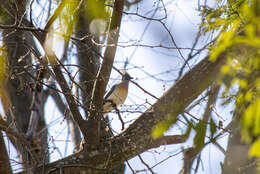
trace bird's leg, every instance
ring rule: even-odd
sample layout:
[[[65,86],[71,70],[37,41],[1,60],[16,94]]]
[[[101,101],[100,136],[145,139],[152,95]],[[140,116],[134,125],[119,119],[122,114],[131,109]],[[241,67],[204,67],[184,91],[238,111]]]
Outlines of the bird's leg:
[[[105,102],[103,103],[109,102],[113,108],[114,109],[115,109],[120,121],[122,125],[121,131],[122,130],[124,129],[124,122],[121,116],[120,111],[117,107],[115,103],[114,104],[113,100],[105,100]]]
[[[115,109],[120,121],[122,125],[121,131],[122,130],[124,130],[124,122],[121,116],[119,109],[116,107]]]

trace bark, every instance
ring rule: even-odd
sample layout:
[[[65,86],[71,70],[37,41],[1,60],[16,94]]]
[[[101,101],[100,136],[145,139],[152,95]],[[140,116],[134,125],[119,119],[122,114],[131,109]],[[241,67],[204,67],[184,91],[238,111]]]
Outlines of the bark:
[[[225,157],[224,165],[223,163],[222,168],[222,174],[228,174],[232,173],[241,174],[257,174],[257,162],[256,158],[249,158],[248,156],[251,144],[246,144],[241,141],[241,136],[239,128],[239,121],[234,119],[231,124],[231,133],[229,137],[228,145]]]
[[[87,10],[86,9],[85,4],[81,7],[79,12],[77,24],[75,34],[78,38],[82,38],[85,37],[84,42],[77,42],[77,58],[78,64],[83,68],[80,68],[79,73],[80,71],[80,79],[79,77],[81,89],[81,96],[83,105],[85,112],[85,114],[86,118],[88,114],[87,112],[91,98],[91,94],[93,89],[94,83],[99,65],[99,54],[98,48],[92,41],[92,36],[89,31],[89,24],[93,18],[89,19],[90,18],[91,18]]]
[[[0,158],[0,173],[3,174],[11,174],[12,172],[11,165],[10,167],[9,157],[6,149],[5,144],[4,138],[2,133],[0,130],[0,155],[1,153]]]

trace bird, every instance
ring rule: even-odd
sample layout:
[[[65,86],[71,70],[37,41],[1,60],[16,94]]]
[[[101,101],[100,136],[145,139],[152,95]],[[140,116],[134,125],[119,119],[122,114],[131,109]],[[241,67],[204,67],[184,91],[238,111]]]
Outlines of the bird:
[[[121,82],[112,86],[112,88],[106,94],[104,98],[103,112],[105,113],[109,112],[115,108],[116,107],[124,103],[128,95],[128,90],[129,82],[132,78],[133,79],[127,72],[124,72],[121,79]]]

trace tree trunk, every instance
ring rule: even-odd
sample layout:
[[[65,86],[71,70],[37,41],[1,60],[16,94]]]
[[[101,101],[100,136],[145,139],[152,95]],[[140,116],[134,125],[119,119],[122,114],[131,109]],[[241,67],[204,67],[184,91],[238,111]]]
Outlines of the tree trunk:
[[[44,104],[46,99],[41,89],[37,89],[31,84],[37,84],[37,71],[40,69],[34,69],[30,66],[32,61],[31,52],[31,48],[34,42],[30,33],[12,29],[7,29],[2,32],[4,46],[6,47],[7,53],[8,68],[7,77],[5,81],[5,85],[3,87],[10,104],[10,108],[5,108],[5,113],[9,127],[23,135],[30,143],[37,155],[38,162],[43,161],[48,162],[47,134],[44,116]],[[18,20],[10,16],[9,15],[4,24],[11,25],[21,20],[24,16],[26,8],[26,1],[18,1],[14,2],[18,8],[18,11],[12,9],[15,5],[7,1],[2,1],[3,6],[15,15],[17,12]],[[24,167],[30,167],[32,163],[36,163],[37,162],[32,160],[30,154],[26,148],[17,140],[15,140],[14,144]]]
[[[0,173],[3,174],[11,174],[12,172],[12,170],[10,164],[9,160],[10,161],[6,148],[4,138],[2,133],[0,130],[0,155],[1,153],[0,158]]]
[[[222,166],[222,174],[228,174],[232,173],[237,174],[257,174],[257,162],[256,158],[249,158],[248,156],[251,144],[246,144],[241,141],[241,136],[239,128],[239,121],[235,119],[234,118],[231,124],[231,133],[229,136],[228,146],[226,152],[224,164]]]

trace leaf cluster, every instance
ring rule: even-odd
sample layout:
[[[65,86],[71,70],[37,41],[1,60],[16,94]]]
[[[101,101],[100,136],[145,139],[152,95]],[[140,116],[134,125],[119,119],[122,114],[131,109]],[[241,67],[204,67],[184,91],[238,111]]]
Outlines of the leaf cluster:
[[[215,29],[221,29],[219,36],[210,53],[212,61],[215,61],[219,55],[225,51],[228,57],[228,60],[226,65],[222,67],[222,79],[221,83],[225,84],[226,88],[224,93],[228,93],[230,89],[235,87],[237,90],[236,96],[232,96],[236,98],[235,119],[239,119],[240,123],[242,138],[245,142],[253,144],[252,145],[250,156],[260,156],[257,149],[260,149],[260,92],[260,4],[258,0],[249,0],[243,1],[241,0],[237,1],[229,0],[226,6],[221,7],[214,12],[207,15],[207,21],[213,21],[208,23],[208,27],[210,30]],[[219,14],[221,10],[222,14]]]

